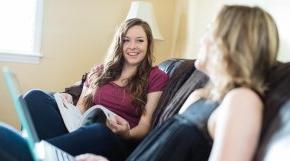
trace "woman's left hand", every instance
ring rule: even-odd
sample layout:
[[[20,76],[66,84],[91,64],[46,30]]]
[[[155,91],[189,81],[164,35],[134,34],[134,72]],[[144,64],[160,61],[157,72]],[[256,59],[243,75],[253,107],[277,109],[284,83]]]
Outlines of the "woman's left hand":
[[[116,116],[112,116],[112,118],[108,118],[107,125],[114,133],[119,135],[124,138],[129,138],[130,136],[130,126],[128,122],[126,120],[119,116],[115,115]]]

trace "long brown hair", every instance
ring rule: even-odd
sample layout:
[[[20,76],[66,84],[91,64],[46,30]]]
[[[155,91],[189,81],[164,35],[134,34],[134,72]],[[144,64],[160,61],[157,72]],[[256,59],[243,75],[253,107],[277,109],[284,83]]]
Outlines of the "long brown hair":
[[[127,84],[125,88],[127,89],[133,99],[133,103],[136,107],[138,112],[141,113],[145,112],[145,105],[147,101],[147,95],[148,77],[150,73],[152,67],[153,57],[152,53],[153,51],[153,39],[152,32],[148,23],[140,19],[134,18],[128,20],[121,24],[115,35],[108,52],[108,54],[104,64],[104,68],[102,73],[98,76],[93,77],[92,85],[89,94],[85,98],[85,106],[88,107],[93,104],[93,100],[95,92],[97,88],[117,79],[121,76],[122,71],[124,63],[123,50],[124,38],[131,27],[136,26],[141,26],[145,32],[147,37],[148,44],[146,56],[138,66],[136,74],[127,80]]]
[[[258,7],[252,7],[233,5],[231,6],[224,6],[217,16],[213,29],[214,51],[210,57],[211,64],[213,67],[213,76],[214,84],[210,89],[212,98],[219,100],[223,98],[226,92],[235,87],[240,86],[247,87],[255,90],[258,94],[263,95],[265,90],[266,90],[265,79],[267,72],[276,62],[279,44],[279,39],[277,27],[272,17],[264,10]]]

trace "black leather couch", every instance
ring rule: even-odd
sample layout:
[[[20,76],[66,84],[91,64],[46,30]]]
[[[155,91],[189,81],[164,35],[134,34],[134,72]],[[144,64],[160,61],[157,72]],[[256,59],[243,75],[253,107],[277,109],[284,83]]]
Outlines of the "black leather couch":
[[[263,124],[261,137],[254,160],[261,161],[277,161],[290,160],[290,135],[290,63],[278,63],[268,74],[267,83],[268,81],[269,88],[264,99],[265,105],[263,120]],[[170,79],[168,87],[163,93],[157,110],[155,111],[153,119],[153,126],[157,126],[161,124],[166,120],[176,114],[187,97],[192,91],[205,85],[208,79],[204,74],[196,70],[194,66],[194,60],[182,59],[172,59],[162,62],[159,66],[160,69],[168,73]],[[181,89],[189,91],[183,96],[179,95]],[[166,99],[164,95],[169,93],[171,94]]]

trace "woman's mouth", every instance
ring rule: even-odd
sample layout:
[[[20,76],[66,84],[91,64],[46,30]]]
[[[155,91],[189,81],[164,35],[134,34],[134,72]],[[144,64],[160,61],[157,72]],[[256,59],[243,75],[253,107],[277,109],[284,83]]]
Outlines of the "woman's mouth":
[[[136,56],[140,53],[136,52],[128,52],[127,54],[130,56]]]

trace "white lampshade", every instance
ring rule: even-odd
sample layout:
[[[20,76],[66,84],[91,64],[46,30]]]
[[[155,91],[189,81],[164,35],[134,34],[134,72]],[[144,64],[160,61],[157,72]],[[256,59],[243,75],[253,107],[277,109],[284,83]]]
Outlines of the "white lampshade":
[[[134,18],[138,18],[142,19],[142,20],[147,22],[151,28],[153,34],[153,38],[157,40],[164,40],[160,32],[157,24],[156,19],[154,15],[154,12],[152,4],[150,2],[142,1],[133,1],[131,4],[131,6],[127,16],[126,20],[129,19]]]

